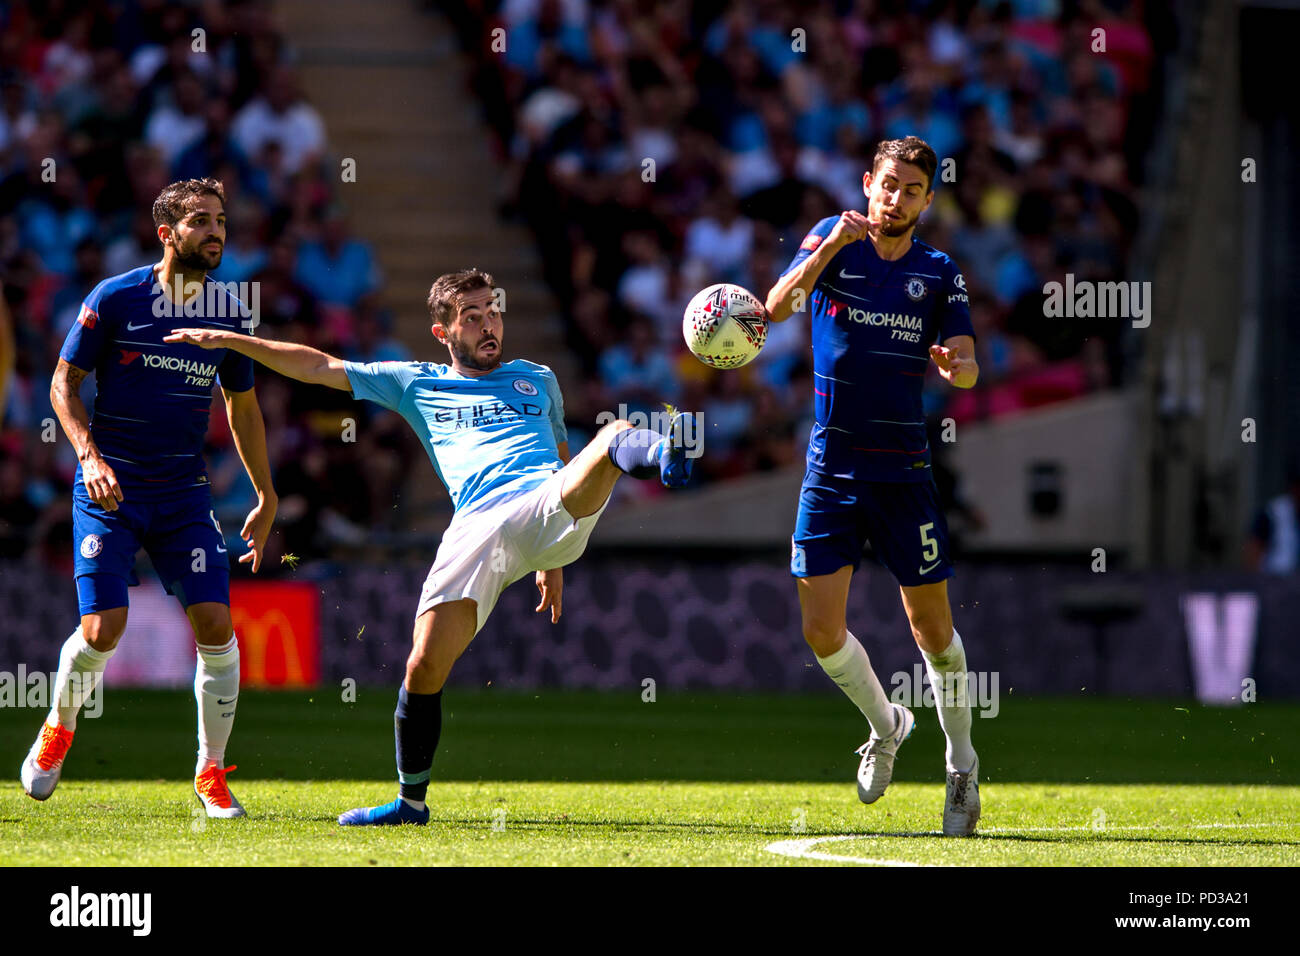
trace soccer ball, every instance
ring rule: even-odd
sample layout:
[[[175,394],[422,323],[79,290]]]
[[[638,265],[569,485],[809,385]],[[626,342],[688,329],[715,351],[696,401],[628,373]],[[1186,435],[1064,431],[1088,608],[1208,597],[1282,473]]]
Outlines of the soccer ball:
[[[683,333],[688,349],[703,363],[717,369],[735,369],[747,364],[758,354],[765,342],[768,326],[765,305],[748,290],[733,284],[714,284],[697,293],[686,307],[683,319]]]

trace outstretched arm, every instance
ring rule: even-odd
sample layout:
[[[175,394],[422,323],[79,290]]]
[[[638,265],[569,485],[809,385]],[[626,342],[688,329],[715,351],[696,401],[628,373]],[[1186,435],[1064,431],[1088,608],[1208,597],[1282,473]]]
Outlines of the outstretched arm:
[[[342,360],[307,346],[262,339],[222,330],[184,328],[175,330],[163,339],[170,343],[183,342],[207,349],[224,348],[238,352],[287,377],[312,384],[318,384],[349,392],[353,389],[344,370]]]

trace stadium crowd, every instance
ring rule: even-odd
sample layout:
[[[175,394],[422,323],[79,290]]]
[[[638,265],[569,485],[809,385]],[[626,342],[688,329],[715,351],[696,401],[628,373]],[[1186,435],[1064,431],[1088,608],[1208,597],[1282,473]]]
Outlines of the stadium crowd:
[[[31,558],[71,569],[70,489],[77,462],[57,426],[47,392],[60,348],[84,298],[100,280],[161,259],[150,206],[165,184],[179,179],[209,176],[222,180],[227,195],[228,241],[215,280],[260,282],[260,319],[267,334],[320,347],[356,359],[405,358],[406,350],[386,333],[392,321],[379,295],[378,267],[368,245],[350,235],[334,186],[321,165],[329,145],[321,118],[301,95],[265,1],[198,5],[157,1],[56,3],[0,1],[0,278],[16,330],[16,366],[0,431],[0,558]],[[366,416],[372,410],[320,389],[290,389],[286,381],[263,369],[258,386],[281,505],[274,545],[291,554],[317,554],[398,522],[392,501],[413,454],[403,429],[357,428],[355,442],[343,442],[343,415]],[[236,554],[245,550],[237,536],[254,496],[235,450],[222,403],[215,398],[207,454],[218,516]],[[274,574],[281,562],[272,552],[265,569]]]
[[[982,387],[955,395],[934,375],[927,390],[927,412],[965,420],[1067,399],[1119,383],[1125,373],[1117,321],[1043,319],[1042,290],[1047,281],[1120,279],[1138,226],[1136,195],[1159,110],[1162,58],[1173,42],[1169,10],[1160,3],[1092,0],[849,0],[697,2],[678,0],[474,0],[453,5],[463,49],[476,60],[475,85],[509,171],[502,210],[529,223],[543,256],[547,280],[567,309],[568,341],[584,362],[589,386],[569,402],[575,425],[633,395],[644,403],[665,398],[705,413],[709,450],[700,463],[707,479],[798,461],[810,423],[811,374],[806,322],[773,326],[764,353],[743,373],[712,373],[685,354],[679,329],[683,307],[696,290],[717,281],[735,282],[764,296],[816,220],[864,205],[861,180],[877,141],[915,133],[930,141],[941,161],[934,202],[917,236],[954,256],[968,281]],[[1095,52],[1094,28],[1104,29],[1105,53]],[[500,26],[504,51],[485,42]]]
[[[982,373],[981,388],[956,395],[935,377],[927,389],[927,412],[965,419],[1015,411],[1120,383],[1125,373],[1117,323],[1042,319],[1042,285],[1069,272],[1079,279],[1120,278],[1138,225],[1136,195],[1159,110],[1163,56],[1173,42],[1167,5],[1151,0],[812,0],[806,2],[698,0],[463,0],[435,5],[450,16],[474,65],[473,85],[505,166],[500,210],[531,225],[585,375],[564,385],[574,448],[604,409],[654,409],[661,400],[703,412],[708,432],[700,479],[712,481],[798,462],[812,417],[807,323],[774,325],[761,358],[740,373],[715,374],[685,355],[678,325],[686,300],[706,284],[731,280],[764,295],[817,219],[863,205],[860,179],[878,139],[916,133],[931,141],[944,165],[918,236],[953,255],[966,275]],[[260,282],[261,317],[269,333],[360,359],[408,357],[391,335],[373,251],[350,233],[326,166],[327,132],[303,96],[266,0],[192,4],[163,0],[91,0],[77,4],[0,0],[0,278],[17,333],[17,370],[0,429],[0,557],[36,556],[68,566],[69,490],[76,463],[66,442],[50,440],[48,386],[61,344],[84,296],[102,279],[160,258],[149,204],[167,182],[206,174],[224,181],[230,236],[217,280]],[[287,553],[319,553],[403,523],[394,495],[423,462],[402,425],[341,393],[296,389],[265,371],[259,377]],[[217,399],[208,454],[219,514],[233,539],[252,498]],[[339,440],[346,414],[370,417],[353,443]],[[1094,27],[1105,30],[1106,54],[1094,53]],[[504,50],[488,42],[503,27]]]

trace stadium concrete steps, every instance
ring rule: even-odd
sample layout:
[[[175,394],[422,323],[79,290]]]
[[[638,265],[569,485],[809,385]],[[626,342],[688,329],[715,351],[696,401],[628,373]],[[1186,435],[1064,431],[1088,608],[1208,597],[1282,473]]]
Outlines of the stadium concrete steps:
[[[491,273],[506,295],[506,357],[523,357],[552,366],[564,387],[576,387],[576,363],[563,342],[563,325],[553,295],[542,280],[540,261],[530,232],[498,219],[496,206],[502,170],[492,152],[489,135],[467,83],[468,68],[445,21],[411,3],[357,3],[353,0],[277,0],[273,14],[291,42],[302,91],[324,119],[335,168],[347,157],[355,160],[356,179],[337,186],[354,234],[372,243],[384,276],[384,301],[396,316],[395,335],[420,358],[442,360],[445,355],[431,340],[426,302],[430,284],[438,274],[474,265]],[[408,485],[418,515],[446,495],[423,480]]]

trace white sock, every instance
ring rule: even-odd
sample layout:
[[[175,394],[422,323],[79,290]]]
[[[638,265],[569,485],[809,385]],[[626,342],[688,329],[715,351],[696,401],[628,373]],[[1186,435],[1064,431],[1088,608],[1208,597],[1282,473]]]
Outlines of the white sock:
[[[873,733],[879,737],[889,736],[895,728],[895,711],[871,666],[868,654],[852,633],[847,631],[844,645],[840,650],[825,658],[817,657],[817,661],[822,668],[860,710],[870,723]]]
[[[198,757],[196,775],[213,766],[224,767],[224,752],[233,727],[239,687],[239,651],[236,639],[233,635],[227,643],[218,647],[197,646],[198,657],[194,687],[198,711]]]
[[[61,650],[59,667],[51,697],[51,709],[46,722],[52,725],[58,725],[75,732],[78,713],[102,678],[105,667],[115,650],[102,652],[95,649],[86,641],[80,625],[65,642]]]
[[[401,800],[418,811],[422,811],[426,808],[426,801],[419,801],[404,797],[401,797]]]
[[[967,668],[963,645],[959,634],[954,630],[950,645],[940,654],[922,653],[933,689],[938,717],[946,738],[946,762],[948,770],[966,772],[972,768],[976,755],[970,740],[972,719],[967,690]]]

